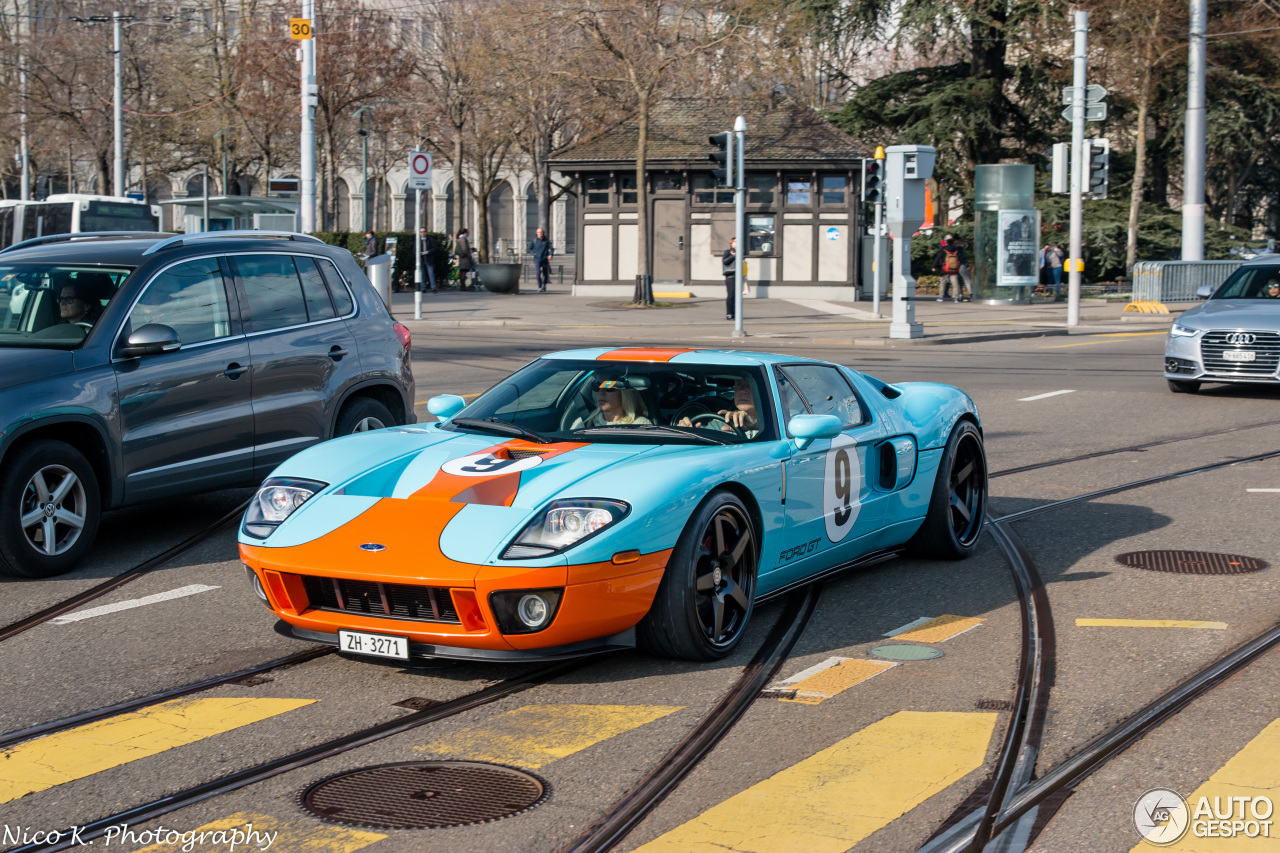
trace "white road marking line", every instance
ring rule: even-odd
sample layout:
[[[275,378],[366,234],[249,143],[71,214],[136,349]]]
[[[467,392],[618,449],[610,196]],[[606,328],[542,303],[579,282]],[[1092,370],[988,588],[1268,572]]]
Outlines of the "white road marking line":
[[[892,637],[904,633],[925,623],[932,620],[935,617],[922,616],[892,631],[886,633],[881,636]]]
[[[54,624],[65,624],[121,611],[219,589],[221,587],[199,584],[195,584],[155,594],[136,599],[123,601],[59,616],[51,620]]]
[[[1075,393],[1075,390],[1060,390],[1058,391],[1050,392],[1033,396],[1018,399],[1019,402],[1024,402],[1035,401],[1065,394]]]
[[[809,677],[849,659],[842,657],[831,657],[823,661],[810,667],[805,669],[798,673],[777,684],[778,687],[799,683]]]
[[[1248,493],[1280,493],[1280,488],[1250,488],[1245,490]]]

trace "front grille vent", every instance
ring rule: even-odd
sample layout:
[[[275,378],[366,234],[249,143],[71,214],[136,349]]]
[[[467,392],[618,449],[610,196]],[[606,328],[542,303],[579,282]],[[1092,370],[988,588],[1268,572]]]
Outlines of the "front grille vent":
[[[522,449],[508,449],[509,458],[513,460],[520,460],[532,457],[542,457],[546,451],[541,451]]]
[[[385,583],[310,576],[301,576],[312,609],[354,613],[376,617],[439,623],[461,624],[447,588]]]
[[[1280,334],[1264,331],[1214,330],[1205,333],[1201,341],[1201,354],[1205,370],[1210,373],[1233,376],[1274,376],[1280,366]],[[1228,360],[1227,352],[1253,352],[1253,361]],[[1243,336],[1249,336],[1253,340],[1246,343],[1239,339]]]

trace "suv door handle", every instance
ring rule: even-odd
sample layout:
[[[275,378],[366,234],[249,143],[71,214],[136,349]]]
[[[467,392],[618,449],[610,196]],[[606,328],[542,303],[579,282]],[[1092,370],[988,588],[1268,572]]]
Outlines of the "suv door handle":
[[[328,356],[335,361],[340,361],[342,357],[347,356],[349,351],[335,344],[328,353]]]
[[[223,373],[229,378],[234,380],[250,369],[248,366],[241,366],[239,363],[232,362]]]

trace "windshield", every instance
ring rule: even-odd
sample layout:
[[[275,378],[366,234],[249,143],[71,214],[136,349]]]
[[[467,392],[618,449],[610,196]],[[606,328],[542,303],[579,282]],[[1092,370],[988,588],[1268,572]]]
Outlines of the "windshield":
[[[150,205],[137,203],[89,201],[88,209],[81,214],[80,231],[85,232],[108,231],[148,231],[155,232],[159,230],[159,224],[156,216],[152,213]]]
[[[1273,299],[1280,303],[1280,264],[1242,266],[1219,288],[1212,298],[1217,299]]]
[[[85,265],[23,263],[19,264],[0,264],[0,347],[44,347],[70,349],[80,345],[131,270],[127,268],[109,268]]]
[[[753,368],[647,363],[543,359],[530,364],[471,403],[446,428],[460,431],[487,430],[480,422],[496,419],[548,440],[586,442],[613,442],[729,444],[776,439],[772,407],[762,371]],[[496,423],[495,434],[504,426]]]

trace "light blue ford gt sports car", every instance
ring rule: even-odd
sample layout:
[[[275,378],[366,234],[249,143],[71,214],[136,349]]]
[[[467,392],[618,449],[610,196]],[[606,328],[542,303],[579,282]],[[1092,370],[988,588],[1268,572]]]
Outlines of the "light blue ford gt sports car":
[[[545,660],[637,645],[662,656],[707,661],[725,656],[741,641],[756,602],[835,572],[907,552],[942,559],[963,559],[973,551],[981,533],[987,493],[987,471],[980,420],[972,399],[954,387],[931,383],[888,384],[840,365],[779,355],[715,350],[598,348],[555,353],[538,358],[467,405],[460,396],[438,396],[428,403],[440,422],[387,429],[337,439],[301,452],[276,469],[252,501],[241,526],[240,549],[256,593],[279,618],[277,630],[294,637],[338,645],[343,652],[405,660],[415,656],[499,660]]]

